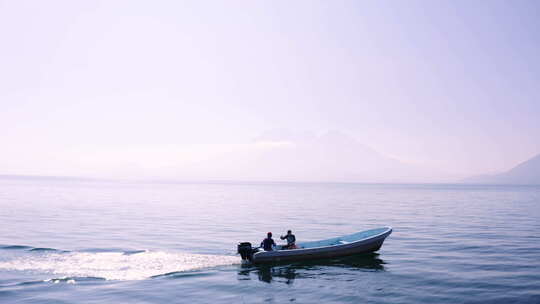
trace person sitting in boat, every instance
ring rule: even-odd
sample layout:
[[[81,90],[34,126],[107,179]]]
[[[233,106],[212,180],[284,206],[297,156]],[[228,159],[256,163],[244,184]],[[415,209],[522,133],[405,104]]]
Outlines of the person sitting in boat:
[[[296,239],[294,233],[293,235],[291,230],[288,230],[287,233],[288,234],[284,236],[280,236],[281,241],[282,240],[286,239],[287,241],[287,245],[283,245],[282,248],[285,249],[295,249],[297,248],[295,244]]]
[[[274,246],[276,246],[276,244],[272,238],[272,233],[270,232],[267,233],[267,238],[264,239],[261,243],[261,248],[262,246],[265,251],[272,251]]]

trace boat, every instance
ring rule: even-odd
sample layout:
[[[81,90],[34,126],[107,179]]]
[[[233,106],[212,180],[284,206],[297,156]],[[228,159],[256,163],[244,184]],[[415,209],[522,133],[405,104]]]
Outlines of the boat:
[[[343,257],[372,252],[378,251],[381,247],[384,241],[392,232],[392,227],[384,227],[363,231],[348,235],[323,240],[299,243],[296,244],[297,249],[283,249],[282,245],[276,246],[276,250],[270,251],[265,251],[258,247],[252,247],[250,242],[243,242],[238,244],[238,251],[243,261],[255,264],[264,263],[289,262],[319,259],[326,259]]]

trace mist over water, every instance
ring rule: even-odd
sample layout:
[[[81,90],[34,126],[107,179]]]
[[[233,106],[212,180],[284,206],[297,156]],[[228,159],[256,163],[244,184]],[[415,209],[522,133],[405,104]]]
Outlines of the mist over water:
[[[0,36],[7,47],[0,48],[0,86],[2,145],[0,152],[0,174],[102,177],[160,177],[164,178],[293,181],[408,182],[449,182],[470,176],[502,172],[540,153],[540,94],[538,90],[540,41],[538,12],[540,4],[535,0],[475,2],[467,1],[414,1],[410,2],[348,1],[336,5],[320,0],[286,3],[259,1],[241,2],[162,1],[159,6],[141,2],[79,2],[60,0],[56,3],[11,1],[2,4],[0,12]],[[331,130],[341,130],[359,142],[343,141]],[[378,157],[358,146],[362,144],[383,155]]]
[[[539,239],[536,232],[540,230],[540,188],[529,186],[402,185],[297,183],[234,183],[224,184],[81,182],[34,180],[1,180],[0,192],[0,300],[21,303],[77,303],[132,302],[159,303],[183,300],[196,303],[228,303],[232,301],[250,303],[295,301],[302,303],[321,301],[332,303],[408,303],[429,302],[448,303],[501,302],[529,303],[540,301]],[[238,241],[260,242],[268,230],[278,236],[291,228],[300,242],[317,240],[384,226],[392,226],[394,231],[378,253],[343,259],[261,266],[242,265],[235,252]]]

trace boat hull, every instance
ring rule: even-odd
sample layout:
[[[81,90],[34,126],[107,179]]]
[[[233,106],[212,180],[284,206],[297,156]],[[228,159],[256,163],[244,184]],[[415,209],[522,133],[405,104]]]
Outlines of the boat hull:
[[[255,253],[252,258],[251,262],[256,264],[263,263],[288,262],[301,261],[307,260],[336,258],[372,252],[378,251],[381,247],[384,241],[392,232],[392,228],[388,227],[386,230],[378,234],[367,238],[344,244],[341,244],[311,248],[305,248],[290,250],[264,251]]]

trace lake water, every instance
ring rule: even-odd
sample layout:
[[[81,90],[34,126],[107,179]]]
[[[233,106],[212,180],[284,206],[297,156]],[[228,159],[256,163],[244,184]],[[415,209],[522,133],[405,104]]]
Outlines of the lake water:
[[[282,183],[250,184],[166,184],[47,180],[18,180],[2,179],[0,183],[0,303],[357,303],[540,303],[540,187],[512,186],[320,184]],[[235,252],[238,241],[260,242],[269,230],[277,237],[292,228],[299,242],[327,238],[383,226],[391,226],[395,229],[378,253],[337,260],[265,266],[243,266]]]

